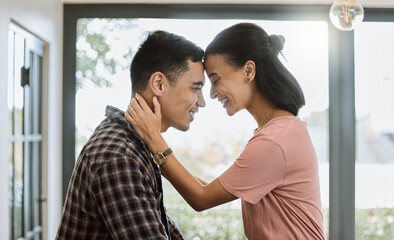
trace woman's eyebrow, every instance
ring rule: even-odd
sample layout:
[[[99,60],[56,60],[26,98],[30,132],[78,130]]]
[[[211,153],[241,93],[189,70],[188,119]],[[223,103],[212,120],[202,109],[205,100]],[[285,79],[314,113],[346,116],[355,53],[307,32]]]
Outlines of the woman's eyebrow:
[[[207,76],[210,78],[215,75],[217,75],[217,73],[211,73]]]

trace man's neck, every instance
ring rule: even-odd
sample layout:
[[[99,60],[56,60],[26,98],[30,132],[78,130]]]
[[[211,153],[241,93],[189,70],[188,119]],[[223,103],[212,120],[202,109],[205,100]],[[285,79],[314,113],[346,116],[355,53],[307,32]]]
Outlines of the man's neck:
[[[145,101],[152,111],[153,113],[154,109],[153,104],[153,100],[154,94],[151,92],[146,90],[140,93],[139,94],[143,97]],[[167,131],[168,130],[168,126],[166,126],[163,122],[163,118],[161,121],[161,133],[163,133]],[[135,94],[135,93],[133,93],[132,95],[134,98]]]

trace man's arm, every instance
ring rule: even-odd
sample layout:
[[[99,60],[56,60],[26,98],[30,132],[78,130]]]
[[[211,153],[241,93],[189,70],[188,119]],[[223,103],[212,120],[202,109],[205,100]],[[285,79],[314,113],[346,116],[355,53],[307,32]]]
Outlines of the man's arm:
[[[164,226],[161,222],[160,205],[155,196],[155,192],[152,188],[152,184],[147,179],[151,174],[146,167],[124,156],[112,159],[97,170],[94,175],[94,179],[92,189],[92,193],[95,199],[98,209],[105,224],[114,239],[167,239],[166,231]]]

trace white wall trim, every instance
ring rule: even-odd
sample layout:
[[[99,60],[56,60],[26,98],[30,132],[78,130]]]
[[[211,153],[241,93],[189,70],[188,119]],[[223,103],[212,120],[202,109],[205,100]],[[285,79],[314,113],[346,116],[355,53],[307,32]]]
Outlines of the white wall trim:
[[[9,231],[9,210],[8,206],[9,202],[8,187],[8,177],[9,145],[8,139],[10,135],[9,133],[8,110],[8,101],[7,97],[8,87],[8,29],[9,19],[7,18],[8,6],[3,4],[1,0],[0,17],[0,72],[2,73],[0,76],[0,160],[0,192],[3,194],[0,194],[0,239],[8,239]]]

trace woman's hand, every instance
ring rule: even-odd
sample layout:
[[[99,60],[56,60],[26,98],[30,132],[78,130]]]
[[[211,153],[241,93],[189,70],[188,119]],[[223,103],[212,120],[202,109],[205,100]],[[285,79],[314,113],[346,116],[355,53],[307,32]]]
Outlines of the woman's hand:
[[[154,112],[153,112],[141,95],[137,94],[132,99],[125,114],[125,117],[127,120],[134,128],[143,140],[145,141],[152,152],[164,151],[167,147],[160,133],[161,127],[161,114],[160,105],[156,97],[153,98]]]

